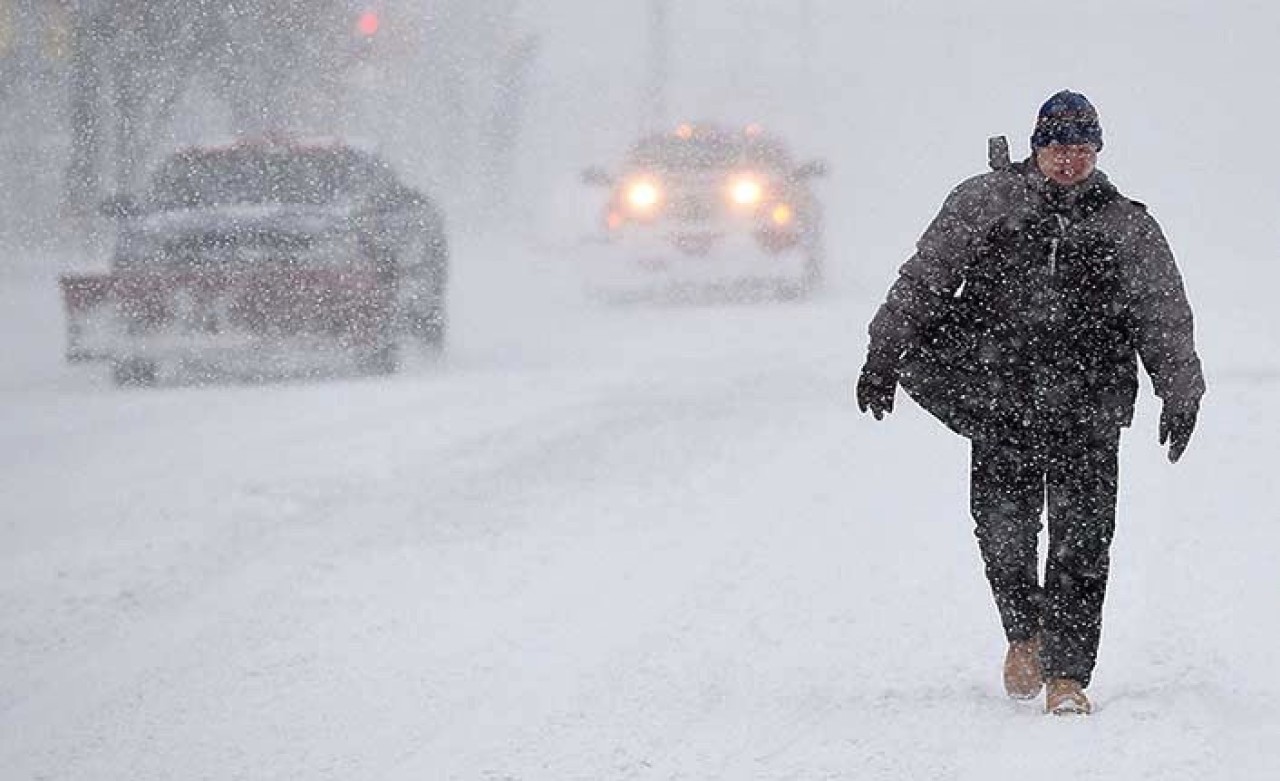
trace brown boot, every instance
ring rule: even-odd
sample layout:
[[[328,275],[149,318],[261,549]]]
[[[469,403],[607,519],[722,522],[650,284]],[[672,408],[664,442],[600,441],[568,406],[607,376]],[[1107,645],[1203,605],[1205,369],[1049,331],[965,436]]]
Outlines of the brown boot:
[[[1011,698],[1024,700],[1036,697],[1039,693],[1043,684],[1043,674],[1040,659],[1041,640],[1038,635],[1029,639],[1010,642],[1004,662],[1003,677],[1006,692]]]
[[[1078,681],[1062,678],[1053,678],[1048,681],[1046,695],[1046,713],[1057,715],[1085,715],[1091,713],[1092,706]]]

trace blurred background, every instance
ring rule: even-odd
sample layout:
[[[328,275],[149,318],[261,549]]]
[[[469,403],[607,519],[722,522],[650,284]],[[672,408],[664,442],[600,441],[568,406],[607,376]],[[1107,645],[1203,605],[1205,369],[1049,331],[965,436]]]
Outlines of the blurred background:
[[[555,253],[568,250],[597,220],[599,194],[580,185],[582,167],[613,164],[641,130],[691,119],[757,122],[783,135],[801,158],[826,158],[833,172],[825,183],[832,273],[836,289],[881,291],[951,186],[984,168],[986,137],[1008,133],[1015,155],[1024,155],[1035,110],[1046,96],[1064,87],[1087,93],[1100,109],[1107,144],[1100,163],[1125,194],[1148,203],[1169,233],[1192,288],[1242,305],[1217,326],[1268,342],[1276,324],[1269,314],[1280,169],[1269,143],[1279,113],[1273,96],[1280,12],[1269,3],[1244,0],[1078,0],[1072,3],[843,0],[257,0],[0,0],[0,268],[77,257],[95,248],[93,207],[105,194],[137,187],[154,161],[177,146],[270,134],[337,135],[379,148],[404,175],[442,201],[456,234],[511,237]]]

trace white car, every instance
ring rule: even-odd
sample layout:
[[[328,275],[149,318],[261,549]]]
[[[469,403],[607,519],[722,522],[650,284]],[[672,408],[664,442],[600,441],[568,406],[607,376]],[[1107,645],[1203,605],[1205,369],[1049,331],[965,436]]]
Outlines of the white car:
[[[668,133],[649,135],[634,145],[615,174],[596,167],[583,173],[585,183],[609,188],[599,232],[586,260],[588,284],[593,292],[613,296],[692,293],[707,290],[761,289],[783,297],[801,296],[815,289],[823,279],[822,209],[811,188],[811,180],[826,173],[826,165],[819,160],[797,165],[781,141],[755,126],[732,130],[715,126],[685,124]]]

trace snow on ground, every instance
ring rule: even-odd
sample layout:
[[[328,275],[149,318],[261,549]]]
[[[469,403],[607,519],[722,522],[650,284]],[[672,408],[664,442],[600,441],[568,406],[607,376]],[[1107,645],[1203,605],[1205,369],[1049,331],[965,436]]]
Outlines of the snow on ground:
[[[390,378],[116,391],[100,369],[63,366],[56,294],[47,272],[0,279],[0,778],[6,779],[988,779],[1013,777],[1115,779],[1257,779],[1280,775],[1280,672],[1273,662],[1280,496],[1273,475],[1280,429],[1273,407],[1280,374],[1265,314],[1255,359],[1240,350],[1228,300],[1199,298],[1212,395],[1187,458],[1172,468],[1155,444],[1155,407],[1148,394],[1125,441],[1120,523],[1092,718],[1056,720],[1002,696],[998,669],[1004,647],[968,526],[965,445],[906,402],[885,424],[858,415],[849,398],[876,292],[840,288],[810,303],[602,308],[580,298],[569,258],[490,242],[458,251],[453,350],[444,362]]]

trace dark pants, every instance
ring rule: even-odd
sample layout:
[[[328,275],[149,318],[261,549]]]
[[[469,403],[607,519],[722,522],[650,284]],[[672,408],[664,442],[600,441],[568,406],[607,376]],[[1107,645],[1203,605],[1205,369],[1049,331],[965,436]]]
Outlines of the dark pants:
[[[1046,433],[1016,439],[973,439],[971,474],[971,509],[985,569],[1008,641],[1023,640],[1042,633],[1042,660],[1046,677],[1071,678],[1087,686],[1095,665],[1114,526],[1117,494],[1119,430],[1109,427],[1099,431],[1092,430]],[[1037,546],[1046,499],[1049,537],[1045,577],[1042,585],[1038,573]]]

